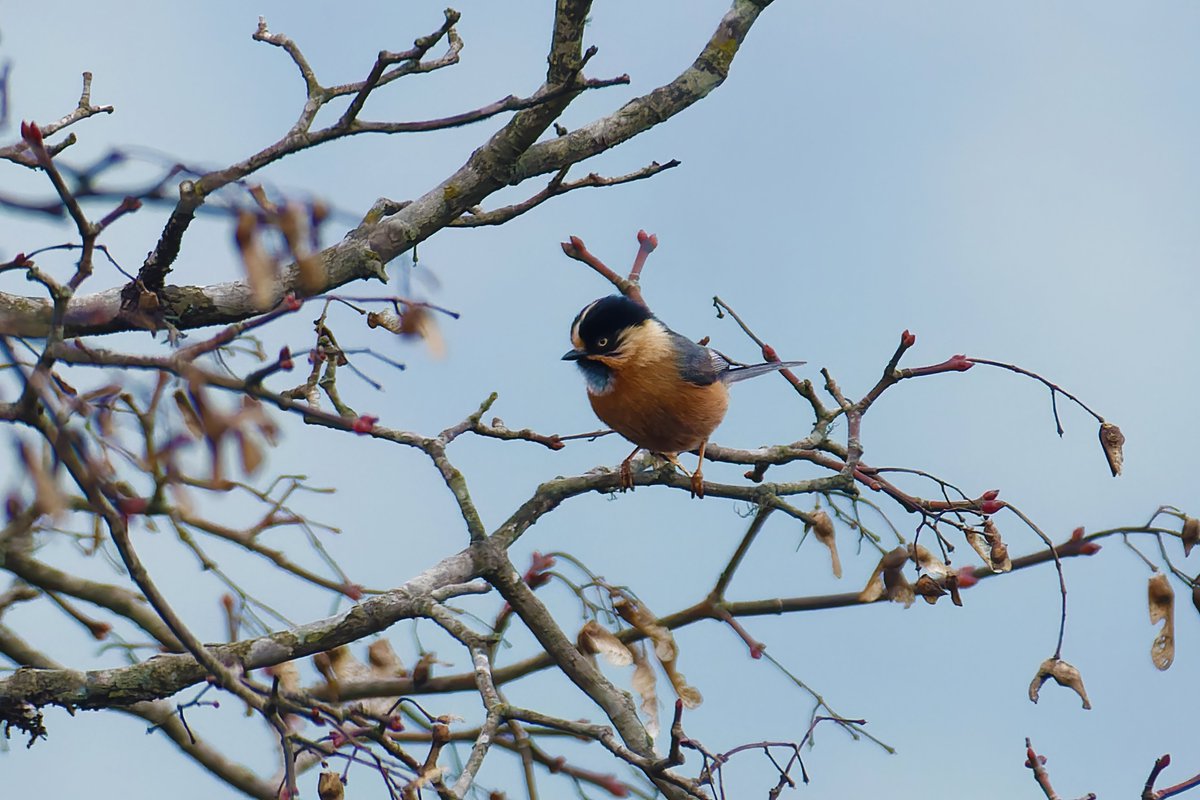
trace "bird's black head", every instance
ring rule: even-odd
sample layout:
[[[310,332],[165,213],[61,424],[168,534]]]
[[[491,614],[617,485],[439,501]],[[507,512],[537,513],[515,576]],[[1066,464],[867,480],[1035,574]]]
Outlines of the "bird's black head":
[[[574,348],[563,356],[564,360],[578,360],[598,356],[614,356],[632,331],[654,317],[647,308],[621,295],[612,295],[593,302],[579,312],[572,324],[571,331],[571,341]]]

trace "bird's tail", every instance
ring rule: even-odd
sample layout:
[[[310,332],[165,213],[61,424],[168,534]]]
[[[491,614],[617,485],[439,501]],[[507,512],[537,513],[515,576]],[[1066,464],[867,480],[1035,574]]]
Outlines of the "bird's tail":
[[[784,369],[801,366],[807,363],[803,361],[791,361],[787,362],[772,362],[740,367],[732,367],[723,373],[722,380],[726,383],[732,383]]]

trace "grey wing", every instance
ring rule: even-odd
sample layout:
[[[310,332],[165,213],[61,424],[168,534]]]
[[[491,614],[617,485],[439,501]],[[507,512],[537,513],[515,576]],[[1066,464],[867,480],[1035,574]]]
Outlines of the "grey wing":
[[[710,385],[720,379],[729,368],[729,362],[717,353],[678,334],[671,333],[677,356],[677,364],[681,377],[688,382],[702,386]]]

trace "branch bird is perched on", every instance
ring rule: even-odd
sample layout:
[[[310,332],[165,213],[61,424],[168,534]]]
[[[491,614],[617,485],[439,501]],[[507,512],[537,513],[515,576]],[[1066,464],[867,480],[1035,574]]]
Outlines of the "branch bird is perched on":
[[[588,397],[594,412],[602,421],[638,447],[620,464],[622,486],[632,487],[631,459],[643,448],[659,454],[684,471],[676,455],[697,449],[700,461],[691,477],[692,495],[703,497],[702,464],[706,443],[727,412],[729,383],[806,363],[802,362],[774,362],[736,368],[719,354],[670,330],[642,305],[618,294],[594,301],[579,312],[571,327],[572,348],[562,359],[575,361],[586,378]]]

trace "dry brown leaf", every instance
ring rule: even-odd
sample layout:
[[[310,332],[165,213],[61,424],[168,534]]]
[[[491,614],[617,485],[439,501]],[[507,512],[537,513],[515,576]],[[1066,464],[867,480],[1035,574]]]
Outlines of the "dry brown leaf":
[[[344,787],[341,778],[337,772],[329,771],[325,771],[320,773],[318,781],[318,795],[321,800],[343,800],[344,796]]]
[[[1175,594],[1165,573],[1157,573],[1149,579],[1148,592],[1149,612],[1151,624],[1164,623],[1153,642],[1151,649],[1151,658],[1158,670],[1166,670],[1172,665],[1175,653],[1174,626],[1174,606]]]
[[[422,339],[433,356],[439,358],[445,354],[444,340],[437,325],[432,312],[422,306],[407,306],[401,317],[400,335]]]
[[[442,662],[436,659],[436,653],[429,651],[422,653],[411,674],[414,686],[419,686],[425,683],[431,675],[432,667],[436,665],[447,666],[451,665],[447,662]]]
[[[369,328],[381,327],[395,334],[401,334],[402,321],[399,315],[391,309],[377,312],[368,312],[367,317],[367,324]]]
[[[189,381],[188,396],[197,414],[203,436],[211,443],[215,444],[220,441],[234,421],[233,417],[222,412],[215,408],[209,403],[204,384],[199,379]]]
[[[348,646],[341,646],[327,652],[331,668],[338,680],[344,683],[367,680],[372,677],[370,670],[360,659],[353,655]]]
[[[928,549],[922,545],[916,544],[911,547],[910,556],[926,574],[939,581],[955,572]]]
[[[199,439],[204,437],[204,431],[199,416],[183,389],[177,389],[172,395],[186,428],[193,437]]]
[[[247,396],[242,397],[242,409],[238,416],[252,423],[255,428],[269,445],[273,446],[277,445],[279,438],[279,428],[267,413],[262,403],[257,399]]]
[[[244,474],[253,475],[261,465],[264,459],[262,448],[254,441],[252,437],[242,430],[235,430],[235,436],[238,446],[241,466]]]
[[[607,662],[616,666],[629,666],[634,660],[628,647],[613,634],[594,620],[588,620],[581,629],[577,637],[577,646],[581,653],[591,656],[602,654]]]
[[[922,597],[931,605],[935,604],[940,597],[946,595],[947,591],[932,577],[928,574],[923,574],[918,579],[913,588],[915,594]]]
[[[301,680],[298,668],[294,661],[288,661],[267,668],[265,671],[274,678],[278,678],[280,689],[291,694],[300,691],[301,687]]]
[[[423,305],[406,304],[403,312],[398,313],[392,309],[378,312],[368,312],[367,323],[370,328],[381,327],[399,336],[424,340],[433,357],[442,357],[445,352],[444,340],[437,325],[432,312]]]
[[[247,282],[251,289],[252,301],[257,310],[266,310],[273,302],[276,283],[278,278],[277,264],[269,255],[263,246],[259,235],[257,215],[248,210],[243,210],[239,213],[235,229],[235,240],[246,270]]]
[[[641,708],[647,731],[652,738],[656,737],[659,731],[659,713],[655,674],[643,647],[639,645],[629,648],[635,667],[631,682],[631,686],[641,698]]]
[[[1084,687],[1081,674],[1077,668],[1065,661],[1052,657],[1042,662],[1029,688],[1029,695],[1031,702],[1038,703],[1040,687],[1051,677],[1060,685],[1073,690],[1081,698],[1084,709],[1091,709],[1091,705]]]
[[[818,540],[830,550],[833,574],[835,578],[842,578],[842,568],[835,538],[835,527],[833,521],[825,511],[821,510],[813,512],[805,522],[805,532],[812,530]]]
[[[896,583],[896,576],[910,557],[907,548],[900,546],[883,555],[863,590],[859,594],[859,601],[864,602],[875,602],[887,594],[889,599],[895,599],[890,593],[890,587]],[[907,584],[906,579],[900,574],[899,579]],[[893,584],[888,584],[888,573]],[[914,598],[910,598],[908,602],[910,604]]]
[[[325,681],[331,696],[335,702],[340,698],[340,688],[337,676],[333,669],[329,652],[321,652],[313,655],[312,659],[315,669],[321,674]]]
[[[1185,557],[1189,555],[1192,549],[1200,539],[1200,519],[1193,518],[1185,516],[1183,525],[1181,535]]]
[[[283,235],[290,253],[295,260],[298,277],[298,285],[302,293],[310,295],[323,291],[326,284],[326,278],[322,260],[319,256],[311,252],[310,243],[312,239],[311,228],[312,217],[308,209],[298,203],[288,202],[276,218],[276,225]]]
[[[1012,565],[1008,550],[994,522],[990,518],[985,520],[982,531],[968,530],[966,534],[967,541],[983,561],[986,566],[994,572],[999,573],[1007,572],[1012,569]]]
[[[688,708],[694,708],[702,704],[702,695],[698,690],[688,684],[682,673],[677,670],[676,663],[679,653],[678,645],[670,631],[659,623],[657,617],[641,603],[618,591],[613,591],[613,607],[620,616],[649,638],[653,644],[655,656],[662,666],[676,694]]]
[[[1006,546],[1003,542],[999,532],[991,518],[984,521],[983,535],[989,547],[988,558],[990,568],[995,572],[1009,572],[1012,568],[1012,563]]]
[[[909,554],[907,548],[900,546],[886,554],[881,561],[883,582],[887,599],[893,602],[899,602],[904,604],[906,608],[911,606],[915,599],[915,595],[911,584],[904,574],[903,570],[909,559]]]
[[[986,566],[991,568],[990,549],[982,532],[973,529],[969,529],[964,532],[967,542],[977,554]]]
[[[915,600],[915,595],[912,585],[902,571],[898,569],[893,571],[885,570],[883,576],[887,599],[893,602],[902,603],[906,608],[911,606]]]
[[[882,577],[883,563],[883,559],[881,559],[864,587],[860,592],[858,596],[859,601],[865,603],[874,602],[880,599],[883,595],[885,588]]]
[[[952,602],[955,606],[962,607],[963,605],[960,592],[959,575],[956,571],[946,577],[943,583],[945,587],[950,593]]]
[[[636,628],[653,642],[656,656],[660,661],[674,660],[678,654],[677,646],[670,631],[659,623],[656,616],[642,604],[622,593],[615,592],[613,598],[613,608],[624,620]]]
[[[1125,441],[1124,435],[1116,425],[1108,422],[1102,422],[1099,431],[1099,438],[1112,474],[1115,477],[1120,475],[1123,464],[1123,445]]]
[[[18,453],[33,484],[35,493],[34,508],[37,514],[57,518],[65,512],[67,505],[65,498],[52,474],[47,471],[43,459],[36,455],[24,441],[18,441]]]
[[[409,675],[402,662],[388,639],[380,639],[368,645],[368,659],[371,673],[378,677],[403,677]]]
[[[665,672],[676,694],[687,709],[693,709],[702,704],[703,698],[698,689],[688,684],[684,675],[678,671],[673,660],[661,662]]]

